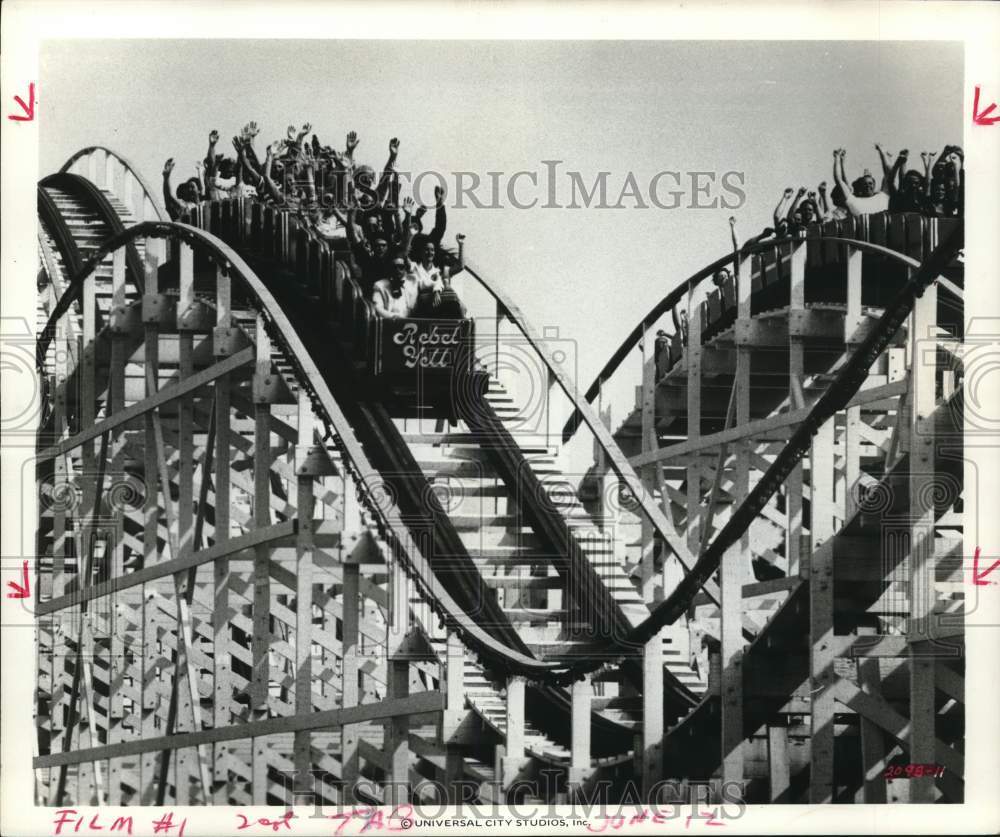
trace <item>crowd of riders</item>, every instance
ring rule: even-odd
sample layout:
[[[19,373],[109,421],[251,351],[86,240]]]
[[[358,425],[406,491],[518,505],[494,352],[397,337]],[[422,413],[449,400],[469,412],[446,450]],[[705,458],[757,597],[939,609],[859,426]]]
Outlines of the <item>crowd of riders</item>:
[[[867,167],[860,176],[849,182],[845,167],[846,150],[833,150],[833,188],[828,191],[827,181],[820,182],[815,190],[785,188],[773,212],[773,225],[741,244],[743,249],[763,240],[775,239],[802,232],[808,224],[862,217],[885,211],[918,213],[930,217],[953,218],[963,216],[965,187],[963,149],[955,145],[946,145],[940,153],[921,152],[922,170],[908,168],[909,150],[904,148],[895,156],[876,143],[882,174],[881,184]],[[671,311],[674,333],[660,329],[656,334],[655,353],[658,379],[670,366],[671,346],[678,339],[686,344],[688,327],[687,311],[675,306]],[[721,290],[731,278],[730,269],[723,267],[712,276],[712,284]],[[730,230],[734,253],[742,249],[735,231],[735,219],[730,217]]]
[[[163,170],[163,197],[170,217],[177,220],[207,200],[249,198],[293,212],[312,232],[346,255],[355,279],[380,316],[393,319],[414,317],[459,318],[466,312],[450,285],[450,275],[461,263],[461,236],[457,254],[441,246],[447,225],[444,188],[436,186],[434,207],[418,206],[411,197],[402,198],[396,164],[401,142],[396,138],[389,139],[387,160],[378,176],[374,168],[356,160],[360,139],[354,130],[346,135],[343,151],[322,143],[310,124],[288,127],[286,136],[265,146],[262,158],[254,144],[260,128],[251,121],[232,140],[232,154],[219,149],[219,131],[209,133],[206,157],[195,164],[196,174],[173,187],[174,159],[166,160]],[[424,228],[430,216],[434,226]]]
[[[840,220],[886,211],[919,213],[932,217],[959,217],[963,214],[964,196],[964,155],[960,146],[946,145],[940,153],[921,152],[922,169],[908,168],[909,150],[904,148],[895,157],[876,143],[882,173],[881,184],[867,167],[855,180],[849,180],[845,168],[846,150],[837,148],[833,152],[833,188],[828,191],[826,181],[821,182],[815,190],[786,188],[774,210],[774,229],[780,232],[785,228],[832,220]]]

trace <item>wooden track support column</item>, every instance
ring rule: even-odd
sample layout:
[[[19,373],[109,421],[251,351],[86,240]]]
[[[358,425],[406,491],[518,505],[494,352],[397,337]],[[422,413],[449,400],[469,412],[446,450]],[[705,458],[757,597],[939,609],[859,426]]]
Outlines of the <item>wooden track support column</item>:
[[[390,621],[386,631],[387,653],[387,698],[393,699],[409,697],[410,683],[410,661],[406,646],[406,637],[409,625],[409,582],[398,556],[390,569]],[[409,716],[405,714],[392,716],[386,723],[385,751],[387,770],[387,789],[383,802],[389,805],[401,805],[409,802]]]
[[[123,740],[125,733],[124,722],[125,718],[124,697],[125,681],[136,667],[126,661],[126,654],[134,654],[134,638],[126,628],[127,620],[134,618],[139,606],[138,591],[131,590],[113,598],[111,610],[114,614],[109,672],[110,684],[110,702],[108,744],[114,744]],[[125,263],[125,248],[119,248],[112,256],[112,293],[110,317],[111,346],[106,417],[124,409],[125,335],[121,322],[126,300]],[[111,559],[111,577],[121,577],[124,573],[124,512],[117,511]],[[122,805],[123,759],[112,759],[108,765],[109,783],[108,804]],[[112,435],[111,454],[111,481],[122,480],[125,451],[124,434],[115,431]],[[131,737],[138,733],[134,721],[129,728]],[[139,678],[133,677],[133,685],[137,685]]]
[[[231,601],[230,596],[230,566],[228,558],[220,558],[213,563],[214,603],[212,616],[213,652],[213,728],[219,729],[230,725],[233,695],[230,642]],[[230,538],[230,496],[231,432],[230,390],[232,377],[227,373],[216,380],[214,405],[216,430],[214,460],[214,544],[225,544]],[[216,276],[216,325],[213,335],[213,355],[219,362],[231,353],[231,286],[229,274],[219,267]],[[229,804],[232,788],[232,782],[228,764],[230,752],[225,742],[213,744],[213,803],[219,805]]]
[[[834,664],[837,649],[833,631],[834,584],[833,561],[833,514],[834,425],[832,417],[820,429],[813,442],[811,461],[811,513],[812,549],[809,562],[810,628],[810,681],[811,705],[810,756],[810,803],[832,802],[834,793],[834,743],[835,701],[833,687],[835,683]]]
[[[684,357],[686,362],[687,382],[686,400],[687,404],[687,433],[688,441],[693,441],[701,437],[702,364],[701,316],[697,307],[693,305],[693,289],[688,294],[688,337],[685,348]],[[688,547],[696,557],[700,552],[701,528],[701,451],[689,458],[687,468],[687,527]]]
[[[295,711],[298,716],[312,713],[312,609],[314,529],[314,491],[320,457],[310,455],[313,441],[313,415],[307,391],[303,388],[299,393],[296,454],[296,508],[298,523],[296,542],[295,668]],[[312,797],[312,780],[311,731],[301,730],[294,735],[295,795],[297,804],[306,804]]]
[[[869,804],[887,802],[887,782],[883,775],[887,759],[886,736],[882,729],[870,719],[863,715],[858,718],[862,760],[862,802]],[[864,692],[879,700],[882,698],[881,691],[880,664],[878,657],[863,656],[857,660],[858,682]],[[870,629],[860,633],[874,634]]]
[[[359,678],[360,668],[359,651],[360,564],[367,562],[367,555],[371,547],[370,537],[364,534],[350,553],[345,552],[343,560],[342,647],[342,695],[341,708],[347,709],[358,705],[360,690]],[[359,778],[359,740],[360,726],[356,724],[344,724],[341,730],[342,790],[341,805],[359,801],[354,792]],[[351,488],[346,475],[347,489]],[[354,493],[348,489],[347,495]]]
[[[160,684],[160,617],[157,604],[153,599],[161,585],[154,583],[143,585],[142,594],[144,664],[143,669],[142,702],[143,709],[142,728],[142,739],[154,738],[157,734],[162,691]],[[143,567],[152,567],[160,558],[158,544],[160,520],[159,484],[157,478],[159,467],[156,452],[156,433],[153,410],[148,410],[143,416],[143,476],[145,496],[142,543]],[[146,395],[150,393],[150,374],[155,375],[159,362],[159,330],[155,324],[155,317],[149,323],[144,309],[144,353],[143,362],[146,369]],[[143,752],[140,766],[142,805],[153,805],[157,803],[158,770],[156,752]],[[150,299],[150,315],[154,314],[159,263],[155,254],[147,246],[145,265],[145,290]],[[147,307],[145,298],[142,307]]]
[[[805,407],[805,402],[802,386],[804,374],[804,342],[795,325],[795,318],[805,312],[805,270],[807,250],[804,241],[792,244],[790,256],[789,362],[789,379],[790,411]],[[786,500],[786,552],[789,575],[804,574],[806,567],[801,560],[803,517],[803,466],[801,462],[791,471],[785,484]]]
[[[502,767],[501,781],[503,789],[509,789],[516,779],[525,762],[525,701],[526,679],[520,676],[512,676],[507,679],[506,696],[506,737]]]
[[[767,725],[767,753],[769,784],[769,796],[771,802],[784,801],[782,797],[789,790],[790,778],[788,726],[783,722]]]
[[[843,493],[841,504],[845,521],[849,520],[857,510],[857,498],[856,493],[860,488],[858,481],[861,475],[860,461],[861,457],[861,407],[859,405],[846,408]],[[864,321],[862,314],[862,251],[853,249],[847,255],[847,306],[844,331],[845,351],[849,354],[853,353],[859,344]]]
[[[98,480],[98,456],[93,439],[81,445],[81,466],[82,500],[77,516],[81,524],[77,530],[76,544],[78,584],[81,589],[92,585],[97,562],[96,541],[100,535],[100,511],[103,487]],[[81,690],[74,689],[82,711],[86,711],[87,725],[79,734],[80,747],[96,746],[98,742],[96,710],[98,705],[94,685],[93,667],[99,653],[94,634],[94,614],[85,603],[80,606],[80,628],[77,638],[77,666],[82,666]],[[82,379],[80,412],[81,427],[93,426],[96,418],[96,315],[95,276],[92,272],[84,279],[82,301]],[[81,775],[91,775],[93,789],[87,799],[102,805],[105,800],[103,768],[99,761],[81,766]],[[100,463],[100,476],[104,476],[106,462]]]
[[[590,677],[586,676],[582,679],[573,682],[570,687],[571,701],[571,747],[570,764],[567,779],[569,802],[573,802],[576,798],[577,793],[581,791],[591,769],[591,708],[593,689]]]
[[[936,626],[934,620],[936,564],[934,548],[935,440],[932,415],[935,408],[937,382],[936,343],[937,287],[932,285],[916,300],[911,319],[910,436],[909,507],[910,539],[909,570],[910,612],[907,624],[907,640],[909,644],[935,638]],[[908,739],[910,763],[935,763],[936,718],[934,657],[913,654],[910,659],[910,722]],[[934,802],[934,781],[930,776],[910,779],[910,802],[929,803]]]
[[[645,327],[640,343],[642,351],[642,383],[640,392],[641,404],[641,451],[646,454],[659,448],[655,427],[655,398],[656,378],[655,347],[652,331],[649,327]],[[650,519],[641,514],[640,594],[644,602],[652,602],[654,595],[654,531]],[[639,469],[644,489],[652,496],[654,484],[654,476],[659,466],[655,464]],[[669,507],[665,512],[670,520]]]
[[[191,607],[194,597],[197,572],[193,569],[174,576],[178,619],[178,675],[175,681],[177,707],[175,713],[175,731],[197,731],[202,729],[198,682],[199,674],[193,659],[194,628]],[[180,398],[179,406],[179,469],[178,540],[178,558],[190,555],[195,550],[194,487],[194,467],[195,463],[193,395],[189,393]],[[179,274],[179,296],[176,323],[179,335],[179,381],[193,376],[194,309],[195,305],[193,265],[193,252],[187,244],[181,244],[178,252]],[[211,775],[205,753],[200,749],[195,751],[184,749],[178,750],[176,760],[176,784],[177,804],[189,804],[195,800],[191,798],[189,781],[192,774],[200,775],[204,803],[210,801]],[[208,478],[202,468],[202,479]]]
[[[70,748],[69,730],[63,723],[63,707],[67,697],[66,684],[69,650],[67,639],[68,618],[66,614],[56,613],[51,618],[51,688],[52,692],[50,713],[53,733],[50,745],[50,752],[63,752]],[[55,440],[63,440],[68,434],[66,392],[70,354],[68,342],[69,317],[63,317],[57,323],[54,344],[55,393],[53,411]],[[66,560],[70,551],[70,544],[67,532],[66,503],[54,503],[52,527],[52,598],[64,595],[66,587]],[[62,805],[62,796],[65,785],[66,769],[49,768],[49,805]],[[69,454],[60,454],[53,460],[53,491],[59,490],[68,480]]]
[[[264,318],[258,314],[255,328],[256,366],[253,383],[254,391],[254,528],[264,528],[270,524],[270,492],[271,452],[270,445],[271,395],[274,391],[271,385],[271,342],[266,332]],[[266,545],[255,546],[253,597],[253,630],[251,642],[252,676],[250,687],[251,721],[265,720],[269,715],[269,698],[270,676],[269,654],[271,641],[270,622],[270,548]],[[253,804],[265,804],[267,789],[267,758],[268,742],[264,736],[253,739],[252,766],[252,788]]]
[[[664,776],[663,751],[664,721],[663,695],[664,691],[664,669],[663,650],[666,633],[662,628],[646,644],[643,650],[643,688],[642,703],[643,709],[642,732],[642,800],[650,801],[653,788]]]
[[[463,779],[463,754],[458,738],[459,728],[466,715],[465,708],[464,681],[465,655],[464,648],[458,635],[449,631],[446,642],[446,657],[441,679],[441,686],[446,698],[446,707],[441,717],[440,738],[445,748],[445,761],[444,782],[447,801],[451,804],[459,803],[461,796],[461,790],[457,783]]]
[[[725,782],[742,782],[744,777],[743,664],[744,645],[743,634],[743,587],[750,580],[751,558],[750,536],[748,530],[741,535],[739,542],[726,551],[720,568],[721,606],[721,745],[722,777]],[[739,266],[740,281],[737,290],[736,363],[734,375],[735,418],[737,427],[745,427],[750,421],[750,390],[753,343],[751,335],[750,263],[745,260]],[[738,508],[748,496],[751,449],[751,441],[745,437],[734,442],[735,470],[731,491],[733,508]],[[720,456],[718,478],[722,476],[724,458]]]

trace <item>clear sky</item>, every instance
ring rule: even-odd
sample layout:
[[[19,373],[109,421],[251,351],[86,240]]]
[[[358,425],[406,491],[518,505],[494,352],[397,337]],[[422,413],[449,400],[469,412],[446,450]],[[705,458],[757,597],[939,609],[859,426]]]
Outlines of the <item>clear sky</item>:
[[[185,178],[205,152],[207,132],[217,127],[228,149],[230,136],[252,118],[263,128],[259,141],[283,136],[287,125],[310,121],[323,142],[342,149],[346,130],[360,133],[359,160],[381,167],[392,135],[401,138],[400,169],[475,172],[488,183],[487,172],[538,171],[538,191],[523,179],[516,191],[521,201],[541,198],[535,209],[503,209],[452,209],[447,242],[463,230],[472,264],[507,289],[537,327],[553,326],[578,343],[577,371],[583,387],[640,316],[679,281],[729,249],[727,218],[734,213],[744,237],[765,227],[782,188],[831,181],[831,149],[846,147],[848,176],[857,176],[865,166],[879,173],[874,141],[894,152],[906,146],[917,165],[920,151],[962,142],[962,45],[941,42],[367,41],[49,41],[42,47],[39,99],[41,174],[50,173],[80,146],[106,144],[124,154],[157,186],[164,158],[174,157]],[[637,208],[632,197],[622,209],[545,209],[544,160],[562,160],[560,171],[577,170],[588,187],[602,170],[608,171],[609,203],[615,203],[630,170],[643,191],[659,171],[742,171],[747,201],[738,209],[691,209],[688,195],[677,209]],[[560,173],[559,201],[569,202],[568,180]],[[671,181],[661,181],[660,200],[669,205]],[[735,200],[716,186],[709,196]]]

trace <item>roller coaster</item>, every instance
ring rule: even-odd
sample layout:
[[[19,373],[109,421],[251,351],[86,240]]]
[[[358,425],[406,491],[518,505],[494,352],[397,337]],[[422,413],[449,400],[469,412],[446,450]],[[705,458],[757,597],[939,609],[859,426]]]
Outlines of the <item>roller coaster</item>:
[[[560,340],[533,327],[499,284],[465,260],[451,281],[469,312],[465,320],[382,321],[375,315],[341,253],[288,211],[245,198],[205,203],[170,222],[140,172],[110,148],[83,149],[38,184],[38,365],[44,399],[37,444],[37,750],[33,760],[38,805],[109,805],[472,802],[663,801],[665,792],[703,784],[715,799],[733,782],[748,803],[962,802],[964,784],[963,403],[963,221],[890,212],[810,227],[725,254],[669,290],[627,336],[583,395],[565,370]],[[628,412],[616,424],[609,413],[614,385],[630,394]],[[665,341],[656,332],[678,310],[687,322]],[[730,276],[705,292],[722,266]]]

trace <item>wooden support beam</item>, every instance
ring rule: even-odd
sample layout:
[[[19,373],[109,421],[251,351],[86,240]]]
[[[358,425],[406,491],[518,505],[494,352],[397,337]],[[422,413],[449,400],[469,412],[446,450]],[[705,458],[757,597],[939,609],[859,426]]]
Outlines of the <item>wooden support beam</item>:
[[[142,645],[143,663],[140,687],[141,723],[141,735],[138,741],[127,742],[133,745],[139,745],[140,749],[136,751],[140,756],[139,774],[140,778],[140,799],[142,805],[154,805],[156,798],[157,751],[145,743],[156,739],[158,723],[157,715],[160,702],[159,683],[160,671],[158,607],[153,603],[151,595],[147,596],[144,586],[141,606],[142,616]]]
[[[258,721],[269,717],[270,664],[269,660],[270,634],[270,588],[269,553],[265,544],[255,548],[254,570],[253,631],[251,646],[253,672],[250,689],[251,719]],[[270,428],[270,404],[265,402],[254,403],[255,428],[254,433],[255,452],[253,469],[254,477],[254,528],[270,526],[271,463]],[[252,792],[254,804],[265,804],[267,789],[267,743],[261,736],[254,740],[252,758]],[[255,332],[256,379],[271,372],[271,343],[267,333],[263,316],[258,313]]]
[[[703,350],[701,336],[701,320],[700,311],[692,306],[691,293],[688,297],[688,336],[685,352],[685,358],[687,365],[687,442],[701,439],[702,360]],[[697,458],[687,464],[687,544],[690,551],[697,555],[700,548],[702,527],[701,500],[701,463]]]
[[[659,445],[655,427],[655,390],[656,382],[655,339],[651,329],[645,327],[641,341],[642,357],[641,413],[641,448],[644,453],[658,449]],[[640,515],[641,528],[640,563],[640,594],[644,602],[652,603],[655,583],[654,572],[654,531],[651,521],[644,515]],[[654,482],[654,469],[660,466],[653,466],[640,469],[639,474],[645,488],[652,497]],[[665,512],[665,517],[670,521],[670,514]]]
[[[440,739],[445,748],[444,782],[448,803],[457,804],[461,797],[461,789],[458,784],[464,776],[462,748],[458,738],[459,727],[465,715],[464,673],[465,665],[465,651],[460,638],[457,634],[449,632],[446,641],[446,657],[440,682],[442,691],[445,695],[446,707],[441,716]]]
[[[721,678],[722,716],[721,753],[723,782],[742,782],[744,777],[743,670],[744,641],[743,636],[743,587],[751,577],[751,564],[750,535],[748,529],[735,544],[726,551],[720,569],[720,585],[722,592],[721,623]],[[734,384],[737,425],[749,420],[750,398],[750,350],[741,346],[737,351],[737,366]],[[736,443],[736,471],[732,495],[734,506],[738,507],[749,494],[749,474],[750,442],[745,439]]]
[[[574,681],[570,686],[571,708],[571,752],[567,783],[570,801],[574,800],[576,791],[581,790],[591,768],[591,706],[593,691],[589,676],[581,680]]]
[[[359,595],[359,563],[355,560],[346,560],[343,569],[342,668],[342,708],[346,709],[356,706],[359,701]],[[345,724],[341,731],[341,747],[343,794],[341,803],[356,802],[355,787],[359,777],[359,758],[358,751],[359,729],[356,725]]]
[[[506,789],[514,783],[525,761],[525,737],[524,733],[525,715],[525,678],[518,676],[510,676],[507,680],[506,693],[506,735],[501,775],[502,787]]]
[[[198,690],[199,673],[192,660],[193,630],[191,608],[196,572],[193,568],[174,577],[179,634],[183,640],[178,649],[178,675],[173,683],[178,703],[174,729],[196,731],[201,729],[200,696]],[[193,554],[195,548],[194,491],[194,432],[193,399],[189,391],[179,399],[179,455],[178,550],[176,558]],[[185,327],[184,316],[194,302],[193,250],[183,242],[178,250],[179,294],[177,325],[179,332],[179,381],[187,380],[193,373],[193,334]],[[194,772],[200,776],[204,803],[210,801],[211,777],[206,753],[181,750],[177,753],[175,789],[177,804],[191,804],[189,778]],[[202,480],[208,478],[202,469]]]
[[[148,588],[144,583],[142,593],[144,662],[141,699],[143,708],[142,727],[142,740],[155,738],[158,724],[160,663],[158,655],[159,621],[156,608],[150,601],[155,585]],[[143,569],[151,568],[159,560],[158,547],[159,509],[157,471],[158,467],[152,409],[144,411],[143,454],[144,504]],[[140,765],[142,804],[151,805],[157,802],[158,759],[155,751],[148,749],[143,751]],[[146,331],[144,343],[144,363],[155,369],[158,362],[159,331],[154,328]],[[157,287],[158,262],[155,254],[146,248],[144,288],[153,293]]]
[[[390,699],[401,699],[409,695],[410,683],[410,663],[408,655],[404,653],[409,624],[409,582],[400,560],[395,560],[390,569],[390,599],[391,607],[386,635],[388,668],[387,673],[387,693]],[[384,801],[388,804],[401,805],[409,801],[409,718],[405,716],[395,716],[386,721],[385,752],[389,767],[387,778],[389,785]]]
[[[127,672],[134,668],[125,663],[126,645],[126,631],[122,620],[116,619],[112,635],[109,673],[111,698],[108,743],[115,744],[124,739],[124,716],[123,683]],[[108,397],[105,414],[111,416],[124,409],[125,346],[124,337],[118,330],[112,328],[108,381]],[[112,310],[126,306],[126,293],[125,248],[118,248],[112,256]],[[123,516],[119,511],[112,548],[110,577],[121,576],[124,572],[124,559]],[[121,760],[110,760],[108,767],[109,779],[109,805],[122,805],[122,789],[123,767]],[[113,464],[122,462],[125,448],[122,434],[113,432],[110,451]],[[135,608],[140,599],[133,595],[122,600],[125,607]],[[124,475],[120,465],[116,464],[111,475],[112,481],[121,480]],[[133,720],[130,737],[139,733]]]
[[[38,604],[38,611],[41,615],[73,607],[85,601],[105,596],[143,584],[149,583],[186,569],[236,555],[255,548],[262,544],[266,545],[276,542],[283,542],[297,532],[297,521],[291,520],[252,531],[178,559],[163,561],[81,590]]]
[[[788,727],[782,724],[769,724],[767,728],[767,750],[770,802],[789,801],[781,798],[788,792],[790,784],[789,744],[788,735]]]
[[[184,381],[156,390],[155,394],[114,414],[109,418],[95,424],[63,442],[40,452],[37,457],[37,462],[43,462],[66,455],[82,445],[142,416],[150,417],[150,413],[162,406],[210,383],[214,380],[235,370],[253,360],[253,350],[248,348],[206,369],[194,374]]]
[[[57,723],[54,707],[63,705],[65,690],[65,662],[68,658],[67,642],[64,633],[53,624],[51,635],[51,655],[49,669],[52,687],[50,716],[52,720],[51,752],[65,751],[68,747],[68,730]],[[69,353],[66,349],[66,335],[68,318],[63,317],[57,324],[54,345],[55,393],[53,409],[53,421],[56,438],[61,438],[68,432],[66,410],[66,386]],[[58,503],[54,510],[52,526],[53,561],[52,578],[52,596],[61,596],[66,586],[65,567],[69,544],[67,533],[66,510],[64,504]],[[57,771],[49,770],[49,805],[61,804],[67,773],[63,770]],[[68,475],[68,462],[65,453],[54,457],[53,468],[53,485],[58,486],[66,483]]]
[[[213,728],[221,728],[231,723],[233,693],[230,648],[230,569],[228,557],[220,556],[213,561],[213,577],[214,595],[212,617],[213,645]],[[230,537],[231,420],[230,395],[232,378],[227,372],[214,380],[215,395],[214,510],[215,521],[212,546],[225,547]],[[229,804],[232,787],[231,773],[228,766],[229,750],[223,742],[215,745],[213,755],[213,803],[219,805]],[[220,268],[216,269],[216,329],[228,329],[231,324],[231,287],[229,275]],[[213,340],[215,349],[223,349],[222,345]],[[221,361],[225,355],[216,354],[217,361]]]
[[[834,455],[833,451],[834,423],[831,418],[817,433],[812,446],[811,463],[811,516],[812,552],[809,558],[810,630],[810,688],[813,704],[810,720],[811,738],[810,803],[832,802],[834,790],[834,698],[831,688],[835,680],[834,663],[836,649],[833,626],[834,594],[833,558],[834,531],[832,509]]]
[[[780,435],[779,440],[791,435],[795,427],[808,417],[810,409],[804,408],[783,413],[752,421],[744,425],[666,446],[650,453],[641,453],[630,458],[629,462],[637,468],[656,462],[666,462],[710,449],[722,444],[734,442],[744,438],[760,441],[762,437],[767,438],[772,432],[788,428],[788,433]],[[904,380],[896,380],[886,384],[863,388],[848,402],[848,406],[864,406],[902,395],[909,385]]]
[[[297,714],[310,714],[313,708],[312,691],[312,643],[313,559],[314,541],[313,526],[315,478],[308,467],[308,453],[313,441],[313,426],[311,406],[306,389],[299,391],[298,440],[296,455],[299,474],[296,494],[297,514],[299,522],[296,553],[295,696],[295,710]],[[310,797],[312,776],[311,737],[308,729],[295,733],[294,754],[297,787],[303,803]]]
[[[909,522],[910,526],[909,573],[910,610],[907,622],[908,641],[933,638],[936,626],[934,620],[936,562],[934,525],[935,441],[932,415],[936,406],[937,375],[936,352],[925,352],[923,348],[935,335],[937,315],[937,288],[932,285],[915,302],[911,317],[910,340],[910,416]],[[913,657],[910,661],[910,733],[908,743],[911,759],[915,763],[934,762],[935,718],[935,667],[933,657]],[[916,803],[934,802],[934,780],[925,776],[910,780],[910,801]]]
[[[664,776],[663,752],[664,720],[663,692],[664,686],[664,670],[663,651],[665,632],[661,629],[643,647],[643,692],[642,697],[643,709],[642,732],[642,800],[649,801],[654,787]]]
[[[893,737],[908,753],[910,762],[919,763],[908,746],[911,740],[912,720],[903,716],[882,699],[865,693],[849,680],[840,679],[833,688],[837,700],[847,707],[874,722]],[[939,739],[931,739],[931,757],[929,763],[937,762],[956,777],[964,777],[964,756],[960,752]]]
[[[860,741],[862,761],[862,799],[865,804],[886,803],[886,781],[883,775],[887,759],[887,748],[883,730],[862,714],[860,718]],[[863,691],[877,699],[881,699],[880,666],[879,658],[866,657],[857,659],[858,681]]]
[[[849,406],[846,412],[843,487],[841,499],[844,520],[849,520],[857,510],[856,493],[859,487],[857,483],[861,475],[860,461],[863,433],[860,406]],[[844,324],[844,342],[847,352],[854,352],[868,319],[862,315],[862,252],[858,250],[849,250],[847,257],[847,309]]]
[[[786,552],[790,573],[800,572],[805,569],[801,559],[803,466],[800,461],[792,470],[786,482]],[[789,381],[792,410],[806,411],[801,386],[805,368],[805,348],[802,336],[790,330],[789,337]],[[804,241],[792,244],[789,260],[789,266],[791,275],[789,317],[795,312],[802,313],[805,309],[805,262],[807,251]]]
[[[113,746],[107,745],[69,752],[35,757],[32,762],[34,768],[76,764],[83,762],[141,754],[151,751],[155,753],[165,749],[175,749],[228,741],[237,741],[295,732],[299,730],[336,729],[348,723],[361,724],[378,721],[400,715],[422,715],[443,711],[444,697],[437,691],[419,693],[400,700],[387,700],[365,704],[348,709],[338,709],[315,712],[307,716],[293,715],[268,719],[264,721],[232,725],[219,729],[207,729],[197,732],[125,742]]]

